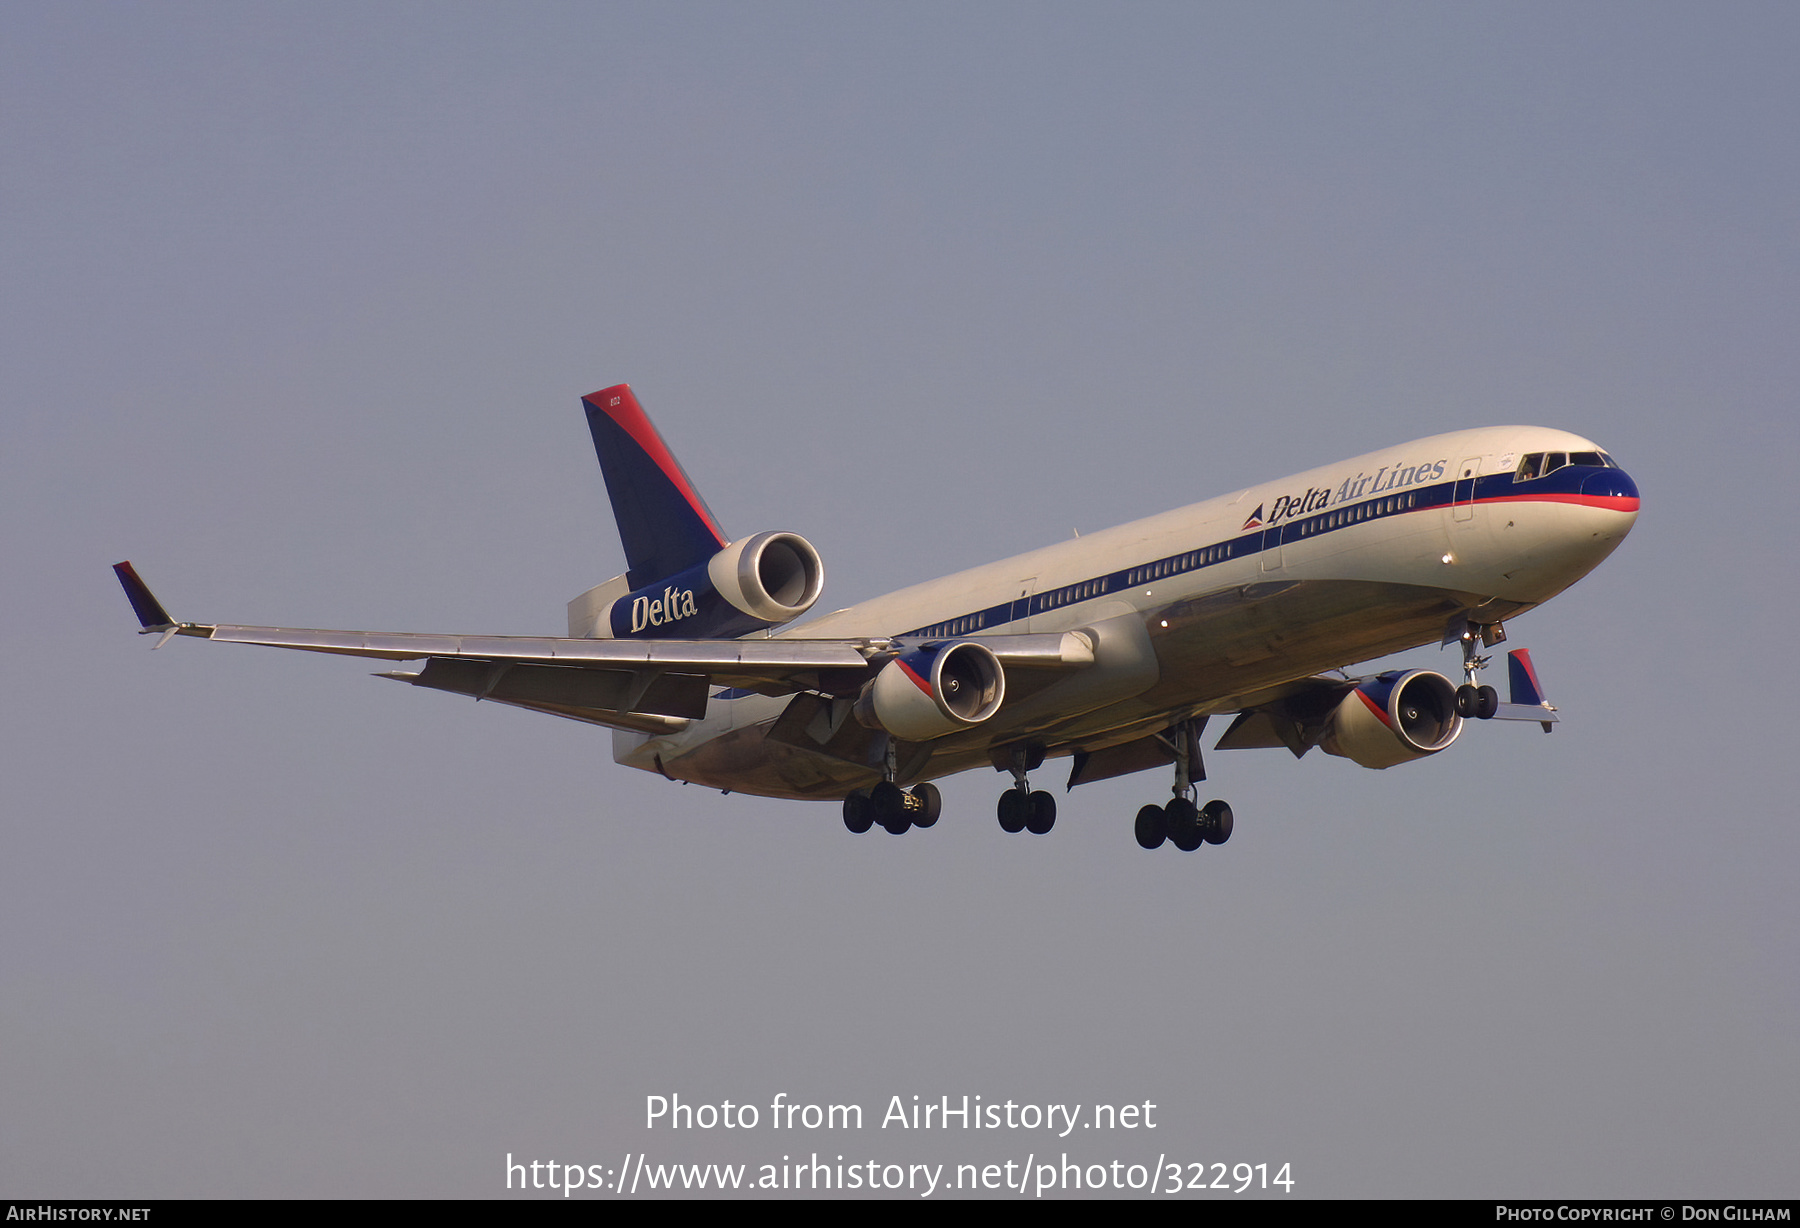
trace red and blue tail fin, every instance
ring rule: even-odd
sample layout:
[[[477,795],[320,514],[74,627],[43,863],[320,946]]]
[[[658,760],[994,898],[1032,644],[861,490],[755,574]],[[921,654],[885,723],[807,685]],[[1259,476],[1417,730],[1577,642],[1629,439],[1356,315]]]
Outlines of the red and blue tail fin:
[[[628,385],[619,384],[583,397],[584,407],[626,555],[630,585],[635,588],[657,582],[711,558],[730,543],[709,508],[642,409]]]

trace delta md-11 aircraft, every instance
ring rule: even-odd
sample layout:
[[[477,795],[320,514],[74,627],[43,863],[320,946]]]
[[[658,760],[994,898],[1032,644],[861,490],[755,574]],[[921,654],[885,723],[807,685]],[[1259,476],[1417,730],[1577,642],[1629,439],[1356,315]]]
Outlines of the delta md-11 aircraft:
[[[615,761],[675,780],[780,798],[839,800],[850,832],[932,827],[942,804],[932,779],[983,767],[1011,774],[996,810],[1006,832],[1052,830],[1056,800],[1028,780],[1050,758],[1069,760],[1068,787],[1154,768],[1172,769],[1172,800],[1137,812],[1134,835],[1144,848],[1221,844],[1232,834],[1233,812],[1222,800],[1196,805],[1203,728],[1212,717],[1234,717],[1214,748],[1284,747],[1299,757],[1314,747],[1376,769],[1443,752],[1469,719],[1557,720],[1524,649],[1508,653],[1509,703],[1478,679],[1508,620],[1552,598],[1605,560],[1635,523],[1640,497],[1631,477],[1593,442],[1559,430],[1513,426],[1462,431],[1425,438],[907,588],[789,628],[817,602],[825,569],[814,546],[790,531],[729,538],[625,384],[584,397],[586,415],[621,536],[629,570],[569,602],[567,638],[330,631],[174,622],[127,562],[115,567],[145,633],[186,636],[425,664],[377,676],[611,727]],[[1463,682],[1419,669],[1350,678],[1343,667],[1432,642],[1462,645]]]

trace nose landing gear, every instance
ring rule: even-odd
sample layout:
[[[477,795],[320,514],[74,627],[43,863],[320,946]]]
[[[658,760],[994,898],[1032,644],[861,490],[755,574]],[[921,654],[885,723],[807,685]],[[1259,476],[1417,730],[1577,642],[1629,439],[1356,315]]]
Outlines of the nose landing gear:
[[[1503,625],[1498,623],[1485,626],[1466,621],[1460,637],[1463,656],[1464,684],[1456,690],[1456,704],[1458,715],[1466,719],[1492,719],[1499,710],[1498,692],[1491,685],[1476,685],[1476,674],[1489,663],[1490,657],[1477,654],[1477,639],[1485,648],[1504,642],[1506,637]]]

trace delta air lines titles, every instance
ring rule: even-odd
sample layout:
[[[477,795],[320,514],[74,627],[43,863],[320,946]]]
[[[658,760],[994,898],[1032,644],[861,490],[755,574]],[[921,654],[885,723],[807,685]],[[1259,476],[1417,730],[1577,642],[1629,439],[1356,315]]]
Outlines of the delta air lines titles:
[[[1447,458],[1421,464],[1384,466],[1371,475],[1359,471],[1352,477],[1345,478],[1335,491],[1328,487],[1310,487],[1300,495],[1280,495],[1271,503],[1267,523],[1273,525],[1368,496],[1411,487],[1442,479],[1448,465]]]

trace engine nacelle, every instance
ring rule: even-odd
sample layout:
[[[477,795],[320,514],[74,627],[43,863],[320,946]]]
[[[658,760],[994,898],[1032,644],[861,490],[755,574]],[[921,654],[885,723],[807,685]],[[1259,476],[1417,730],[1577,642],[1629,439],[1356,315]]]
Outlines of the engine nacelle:
[[[783,532],[765,532],[737,541],[713,556],[707,564],[707,573],[719,595],[734,608],[769,625],[781,625],[801,616],[818,600],[823,588],[823,563],[815,548],[801,535]]]
[[[972,640],[952,644],[927,646],[902,655],[889,662],[859,694],[854,707],[855,718],[866,727],[882,730],[905,741],[926,741],[968,728],[989,719],[1005,699],[1004,670],[994,652]]]
[[[1448,679],[1433,671],[1387,672],[1363,684],[1346,696],[1331,714],[1321,746],[1327,753],[1348,758],[1364,767],[1381,769],[1436,753],[1451,745],[1459,734],[1463,723],[1456,710],[1455,689]]]
[[[823,588],[823,565],[817,550],[805,539],[794,533],[765,532],[734,542],[702,563],[616,598],[595,621],[600,634],[620,638],[729,638],[787,623],[805,613],[817,600]]]

